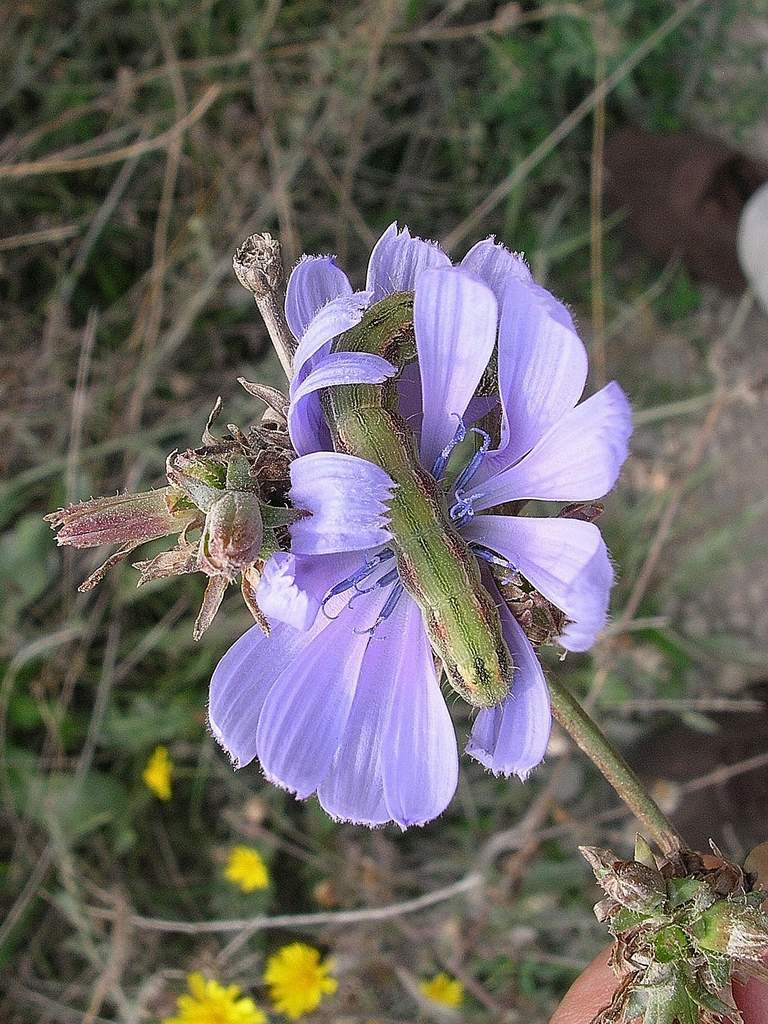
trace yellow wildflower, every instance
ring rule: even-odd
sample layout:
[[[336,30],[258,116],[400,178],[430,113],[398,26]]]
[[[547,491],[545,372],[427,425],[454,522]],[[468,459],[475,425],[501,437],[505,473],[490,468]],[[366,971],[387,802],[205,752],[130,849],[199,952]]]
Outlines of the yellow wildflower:
[[[237,886],[245,893],[250,893],[256,890],[268,888],[269,877],[266,865],[258,850],[244,845],[237,845],[230,851],[224,871],[225,878]]]
[[[423,995],[435,1003],[454,1008],[461,1005],[464,995],[464,988],[461,982],[444,973],[439,973],[432,978],[421,981],[419,987]]]
[[[163,746],[157,746],[150,757],[142,774],[142,778],[145,784],[160,800],[167,801],[171,799],[171,779],[173,768],[167,748]]]
[[[320,961],[319,950],[305,944],[296,942],[282,947],[273,955],[268,958],[264,979],[269,988],[270,998],[275,1010],[294,1020],[317,1008],[325,995],[333,994],[337,988],[337,980],[329,975],[333,965],[331,960]]]
[[[183,994],[177,998],[178,1015],[163,1020],[161,1024],[266,1024],[266,1015],[257,1007],[252,999],[242,996],[240,988],[236,985],[223,986],[214,980],[207,980],[198,971],[189,975],[187,979],[189,994]]]

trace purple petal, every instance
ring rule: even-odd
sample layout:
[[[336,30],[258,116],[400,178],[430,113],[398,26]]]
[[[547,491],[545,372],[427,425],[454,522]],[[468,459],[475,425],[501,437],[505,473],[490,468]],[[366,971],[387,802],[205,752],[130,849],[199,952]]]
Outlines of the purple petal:
[[[580,578],[578,583],[569,599],[570,608],[566,610],[569,620],[559,640],[560,645],[566,650],[578,652],[589,650],[605,626],[610,594],[614,579],[614,574],[605,545],[602,544]]]
[[[503,410],[502,429],[498,468],[510,465],[531,449],[548,429],[575,406],[583,391],[588,369],[587,353],[575,330],[570,314],[550,293],[534,284],[510,279],[505,292],[499,327],[499,388]]]
[[[385,799],[389,814],[402,828],[423,824],[439,815],[449,803],[456,789],[458,774],[458,757],[454,727],[439,685],[430,644],[425,631],[420,609],[413,600],[404,600],[385,625],[381,626],[366,658],[366,671],[372,672],[390,692],[389,711],[381,744],[382,773]]]
[[[330,353],[332,340],[358,324],[362,318],[371,298],[369,292],[356,292],[333,300],[320,309],[311,321],[302,337],[294,357],[294,371],[293,386],[300,384],[308,373],[318,362],[318,356],[324,356]]]
[[[310,637],[282,624],[276,624],[267,637],[258,626],[252,627],[231,647],[218,664],[211,678],[209,700],[209,723],[214,736],[227,752],[238,769],[256,758],[256,728],[264,701],[271,687],[279,675],[309,641]]]
[[[295,337],[300,341],[315,314],[328,302],[338,297],[352,294],[352,288],[345,274],[336,264],[334,256],[304,256],[293,269],[289,277],[286,292],[285,311],[288,324]]]
[[[545,756],[551,728],[551,716],[548,690],[542,669],[530,643],[519,625],[499,597],[502,628],[514,660],[515,670],[511,692],[497,708],[479,711],[465,751],[495,774],[515,775],[524,780]]]
[[[380,762],[381,735],[388,702],[388,694],[381,688],[380,680],[366,669],[364,663],[343,739],[328,774],[318,788],[318,798],[325,811],[335,819],[361,825],[375,826],[386,823],[391,818],[384,799]]]
[[[396,369],[382,357],[373,354],[350,352],[336,352],[325,356],[311,372],[298,384],[291,386],[291,402],[288,415],[289,432],[296,451],[301,455],[330,448],[330,436],[323,412],[318,392],[325,388],[338,385],[364,383],[380,383],[396,374]]]
[[[389,502],[395,485],[384,470],[372,463],[354,456],[332,452],[318,452],[296,459],[290,466],[291,486],[289,496],[294,507],[308,511],[313,514],[290,526],[293,553],[310,555],[363,550],[381,545],[391,538],[389,530]]]
[[[462,267],[472,272],[492,289],[500,307],[509,280],[514,279],[524,282],[531,282],[531,274],[521,254],[513,253],[490,237],[475,244],[469,251],[461,262]]]
[[[318,633],[278,678],[265,698],[256,730],[256,746],[263,770],[270,781],[293,792],[301,800],[314,792],[327,775],[346,728],[364,655],[372,637],[354,630],[370,616],[373,605],[377,611],[381,604],[381,595],[376,593],[374,601],[369,597],[353,611],[348,609]]]
[[[451,263],[449,258],[436,243],[411,236],[407,227],[398,233],[397,224],[393,223],[387,229],[375,245],[369,260],[366,289],[373,294],[373,301],[378,301],[390,293],[414,291],[417,279],[424,270],[436,267],[450,267]]]
[[[491,290],[471,274],[459,268],[427,270],[421,276],[415,293],[414,322],[419,365],[421,370],[423,413],[420,456],[428,470],[456,432],[458,417],[462,417],[491,356],[496,340],[497,304]]]
[[[410,598],[402,597],[400,606],[386,625],[379,627],[382,637],[378,634],[366,652],[347,727],[330,771],[318,789],[318,798],[325,811],[336,819],[372,826],[387,823],[391,817],[384,798],[382,759],[388,753],[382,750],[385,728],[394,691],[392,679],[402,664],[401,653],[403,644],[390,625],[395,618],[400,623],[402,605],[412,603]]]
[[[462,532],[465,539],[479,543],[505,557],[540,593],[568,616],[571,621],[561,637],[561,644],[568,650],[587,650],[605,624],[613,575],[607,551],[599,530],[594,524],[570,519],[480,515],[466,525]]]
[[[315,621],[324,597],[334,585],[352,573],[362,560],[359,553],[306,556],[277,552],[266,562],[257,591],[257,600],[262,611],[271,619],[285,623],[300,631],[308,630]]]
[[[590,501],[599,498],[612,488],[628,453],[628,440],[631,433],[631,408],[621,388],[612,382],[564,416],[547,432],[527,455],[514,465],[473,486],[475,510],[482,510],[504,502],[523,499],[536,499],[562,501]]]

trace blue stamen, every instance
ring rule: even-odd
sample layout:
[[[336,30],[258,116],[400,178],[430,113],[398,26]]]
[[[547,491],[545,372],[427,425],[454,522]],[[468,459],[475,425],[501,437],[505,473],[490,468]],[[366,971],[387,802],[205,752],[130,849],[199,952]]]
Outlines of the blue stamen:
[[[383,576],[375,581],[368,588],[362,588],[355,586],[356,593],[352,597],[348,603],[348,607],[352,607],[357,598],[388,585],[396,580],[399,574],[397,567],[389,571]]]
[[[450,459],[451,455],[454,450],[466,437],[467,429],[461,417],[456,414],[451,414],[457,416],[459,421],[459,425],[453,438],[437,457],[432,469],[432,475],[435,480],[439,480],[442,476]]]
[[[358,583],[362,582],[368,578],[378,567],[383,562],[394,556],[394,552],[389,548],[384,548],[370,559],[366,559],[358,569],[349,576],[332,587],[325,595],[321,603],[321,610],[330,620],[339,617],[327,615],[326,605],[331,599],[353,588],[359,592],[363,592],[358,587]]]
[[[490,447],[491,441],[490,435],[485,431],[476,427],[472,427],[469,432],[477,434],[482,438],[481,446],[473,455],[466,466],[461,472],[457,478],[454,488],[458,498],[460,493],[475,475],[484,460],[484,458]]]
[[[359,593],[367,593],[376,588],[380,584],[374,583],[371,587],[365,588],[360,587],[359,584],[369,578],[379,566],[394,557],[394,551],[389,548],[385,548],[370,559],[366,560],[367,570],[364,575],[359,577],[353,584],[354,589]]]
[[[362,631],[354,630],[361,634],[369,634],[373,635],[378,626],[388,619],[394,611],[405,589],[400,583],[394,587],[388,596],[377,618],[371,627]]]
[[[460,528],[473,518],[475,513],[473,503],[479,495],[465,495],[465,489],[479,469],[489,449],[491,442],[490,434],[480,428],[472,427],[469,431],[480,435],[482,439],[480,448],[474,453],[465,467],[459,474],[454,485],[455,501],[449,512],[450,517],[455,527]]]
[[[470,548],[475,556],[495,566],[503,568],[512,572],[517,571],[507,558],[498,555],[489,549],[478,543],[471,543]]]
[[[474,513],[473,502],[474,496],[466,497],[462,495],[457,497],[457,500],[450,510],[449,515],[455,528],[459,529],[474,517]]]

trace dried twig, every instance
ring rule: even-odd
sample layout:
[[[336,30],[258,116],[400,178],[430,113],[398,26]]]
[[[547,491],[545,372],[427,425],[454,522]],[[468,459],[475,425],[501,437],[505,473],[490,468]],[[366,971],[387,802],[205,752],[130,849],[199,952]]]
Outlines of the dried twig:
[[[250,918],[215,920],[196,922],[166,920],[135,915],[129,920],[138,930],[182,934],[200,934],[241,932],[247,936],[269,929],[294,929],[324,927],[334,927],[382,921],[423,910],[463,895],[481,886],[485,882],[482,874],[472,871],[456,882],[413,899],[383,906],[343,911],[332,911],[306,914],[262,915]],[[111,913],[92,908],[94,915],[112,917]]]
[[[66,240],[78,234],[80,230],[80,224],[68,224],[0,238],[0,252],[5,252],[25,247],[41,244],[47,244]]]
[[[680,788],[684,794],[694,792],[724,783],[733,778],[768,766],[768,753],[762,753],[727,766],[721,766],[706,774],[682,783]]]
[[[87,386],[98,323],[98,313],[94,310],[90,310],[83,333],[72,404],[65,481],[66,500],[69,504],[77,499],[77,472],[84,420],[87,407]]]
[[[55,156],[36,161],[0,165],[0,179],[18,179],[31,176],[54,173],[68,173],[94,169],[130,159],[134,157],[165,148],[184,133],[190,126],[203,117],[221,93],[221,86],[215,85],[208,89],[188,114],[166,131],[153,138],[140,141],[105,153],[83,158],[65,159]]]

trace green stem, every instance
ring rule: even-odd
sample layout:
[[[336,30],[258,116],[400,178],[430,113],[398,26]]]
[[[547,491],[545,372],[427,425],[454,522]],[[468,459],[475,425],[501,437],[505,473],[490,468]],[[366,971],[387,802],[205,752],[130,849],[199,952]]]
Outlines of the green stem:
[[[636,774],[578,702],[560,683],[550,679],[549,684],[553,715],[580,748],[590,759],[648,832],[653,837],[664,854],[673,856],[686,846],[673,826],[646,791]]]

